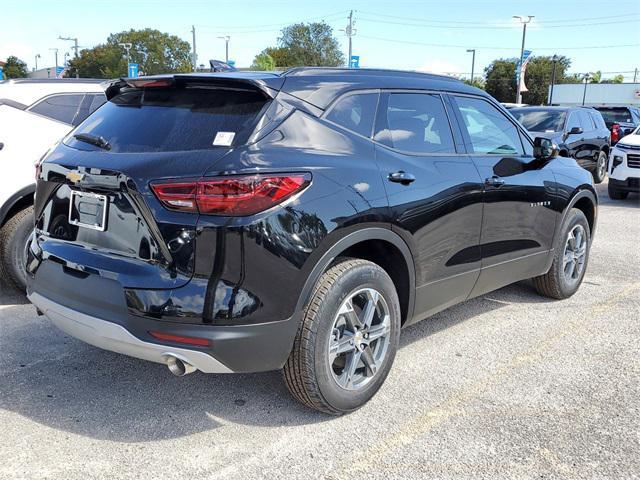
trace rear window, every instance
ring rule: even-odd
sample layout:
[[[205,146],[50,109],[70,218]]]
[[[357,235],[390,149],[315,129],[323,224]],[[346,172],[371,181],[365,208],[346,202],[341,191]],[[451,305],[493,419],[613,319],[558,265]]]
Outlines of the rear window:
[[[605,122],[610,123],[633,123],[631,112],[626,108],[598,108],[598,110],[604,118]]]
[[[566,112],[564,111],[537,109],[517,110],[513,109],[509,111],[528,131],[541,132],[559,132],[563,130],[566,118]]]
[[[199,150],[240,144],[245,141],[259,113],[266,103],[264,96],[255,91],[215,89],[187,87],[183,88],[162,88],[140,89],[126,91],[113,98],[78,127],[74,134],[82,133],[103,137],[110,145],[110,151],[122,153]],[[70,137],[67,141],[70,146],[86,149],[93,148]]]

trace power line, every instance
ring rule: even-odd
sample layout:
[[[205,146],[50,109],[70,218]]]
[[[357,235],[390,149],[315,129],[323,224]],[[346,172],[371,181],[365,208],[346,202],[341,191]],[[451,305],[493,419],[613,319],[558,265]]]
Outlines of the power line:
[[[442,44],[421,42],[388,38],[364,35],[359,35],[360,38],[395,43],[424,46],[450,48],[468,48],[470,45],[450,44]],[[592,46],[570,47],[532,47],[531,50],[572,50],[591,49],[616,48],[639,47],[640,43],[635,44],[607,45]],[[476,49],[495,50],[519,50],[518,48],[499,46],[481,46],[473,45]]]
[[[329,14],[285,22],[269,24],[258,24],[243,26],[215,25],[208,25],[202,24],[196,25],[200,28],[211,29],[222,29],[226,31],[241,30],[245,33],[244,30],[258,29],[252,31],[260,32],[265,31],[264,28],[282,27],[297,23],[309,22],[317,20],[327,20],[329,19],[334,20],[338,17],[342,18],[345,13],[349,13],[349,10],[342,10],[342,11],[331,13]]]

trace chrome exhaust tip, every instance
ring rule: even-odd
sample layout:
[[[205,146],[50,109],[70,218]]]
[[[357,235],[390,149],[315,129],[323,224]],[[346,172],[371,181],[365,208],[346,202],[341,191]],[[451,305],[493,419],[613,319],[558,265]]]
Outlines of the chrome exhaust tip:
[[[168,355],[166,364],[169,370],[173,375],[180,377],[194,372],[197,369],[192,365],[174,356]]]

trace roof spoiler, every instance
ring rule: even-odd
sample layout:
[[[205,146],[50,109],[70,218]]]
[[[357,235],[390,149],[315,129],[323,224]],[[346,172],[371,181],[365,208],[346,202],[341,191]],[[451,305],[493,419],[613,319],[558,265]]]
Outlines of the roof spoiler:
[[[275,98],[286,79],[278,75],[253,74],[249,73],[235,75],[231,73],[222,73],[220,74],[185,74],[148,76],[133,78],[122,78],[104,83],[106,98],[110,100],[126,88],[151,88],[158,87],[183,86],[188,84],[212,86],[221,88],[250,90],[262,93],[267,98]]]

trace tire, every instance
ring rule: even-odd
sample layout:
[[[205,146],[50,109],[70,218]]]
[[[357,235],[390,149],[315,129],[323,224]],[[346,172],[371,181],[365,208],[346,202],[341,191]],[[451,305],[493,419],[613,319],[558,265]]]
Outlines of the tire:
[[[333,415],[339,415],[356,410],[373,397],[385,380],[390,370],[398,347],[401,319],[399,299],[392,280],[382,268],[371,262],[359,259],[341,259],[324,273],[317,284],[297,332],[292,351],[284,367],[283,374],[285,383],[293,397],[308,407]],[[350,315],[366,319],[367,306],[375,303],[376,307],[370,325],[355,332],[349,325],[357,323]],[[330,347],[338,351],[338,346],[346,350],[336,356],[329,353]],[[386,335],[374,340],[370,338],[387,330]],[[366,360],[375,364],[368,369]],[[348,308],[350,299],[354,309]],[[350,364],[360,368],[351,369]],[[349,313],[338,314],[339,310]]]
[[[581,285],[587,268],[591,243],[590,230],[588,222],[583,212],[573,207],[568,213],[561,227],[559,236],[556,242],[553,260],[550,270],[544,275],[533,278],[534,286],[540,295],[556,299],[565,299],[573,295]],[[576,232],[582,232],[584,240],[584,248],[577,246]],[[573,266],[575,270],[571,270],[571,262],[565,263],[565,252],[568,258],[573,258]],[[573,247],[569,244],[569,239],[572,234],[574,238]],[[580,261],[577,255],[580,251],[584,251]],[[570,254],[574,250],[578,253]],[[567,276],[568,271],[572,275]]]
[[[601,151],[598,156],[595,167],[592,173],[594,183],[599,184],[603,182],[606,177],[607,165],[607,156],[605,152]]]
[[[610,199],[615,200],[623,200],[627,198],[628,196],[628,192],[618,190],[613,187],[609,183],[608,188],[608,195]]]
[[[34,227],[34,210],[32,205],[18,212],[6,222],[0,231],[0,275],[9,285],[23,291],[26,289],[25,251],[26,243]]]

